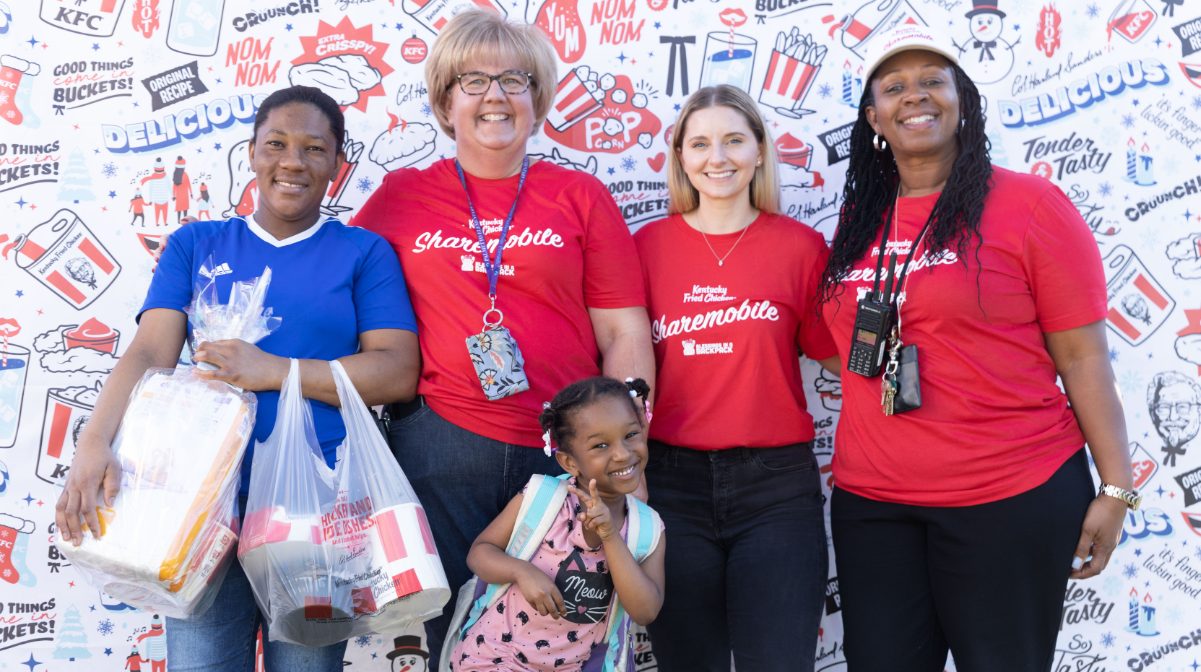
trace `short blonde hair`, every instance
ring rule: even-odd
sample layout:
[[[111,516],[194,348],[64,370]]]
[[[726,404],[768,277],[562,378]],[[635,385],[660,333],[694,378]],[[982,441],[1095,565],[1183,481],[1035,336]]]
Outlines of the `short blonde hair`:
[[[431,107],[442,129],[453,139],[455,130],[449,125],[447,113],[453,86],[457,86],[456,78],[470,61],[493,59],[516,62],[516,67],[532,74],[531,89],[535,121],[532,133],[536,134],[550,109],[557,86],[557,76],[555,54],[549,40],[536,26],[509,22],[499,14],[491,10],[475,9],[459,13],[448,22],[436,40],[426,62],[425,73]]]
[[[680,158],[687,123],[691,115],[699,110],[720,106],[728,107],[742,114],[761,148],[762,164],[756,168],[750,184],[749,195],[752,206],[762,211],[777,214],[780,210],[779,185],[779,174],[774,143],[756,103],[747,93],[738,88],[728,85],[716,85],[702,88],[693,93],[684,104],[676,121],[671,141],[672,149],[668,158],[669,168],[668,173],[669,213],[673,214],[690,212],[700,206],[699,193],[687,176]]]

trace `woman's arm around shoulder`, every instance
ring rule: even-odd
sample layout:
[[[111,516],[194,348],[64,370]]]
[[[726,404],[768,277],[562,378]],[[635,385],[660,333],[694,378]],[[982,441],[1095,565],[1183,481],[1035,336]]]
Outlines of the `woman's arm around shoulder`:
[[[94,410],[76,442],[76,450],[66,482],[55,507],[55,522],[64,539],[79,544],[82,539],[81,519],[94,534],[100,529],[96,509],[102,493],[105,505],[111,505],[118,491],[120,482],[120,467],[111,446],[133,390],[148,369],[156,367],[171,368],[175,366],[186,338],[186,315],[179,311],[159,307],[143,313],[131,345],[117,362],[104,384],[96,402]]]

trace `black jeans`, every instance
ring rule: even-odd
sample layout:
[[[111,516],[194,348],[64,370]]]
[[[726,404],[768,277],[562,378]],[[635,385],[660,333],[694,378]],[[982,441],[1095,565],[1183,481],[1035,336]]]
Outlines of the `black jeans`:
[[[1043,485],[1008,499],[966,507],[921,507],[875,501],[835,488],[832,498],[832,527],[844,625],[844,650],[850,672],[941,672],[950,649],[959,672],[1037,672],[1051,669],[1068,575],[1086,509],[1095,495],[1083,449],[1072,457]]]
[[[818,468],[809,442],[776,448],[736,448],[718,451],[699,451],[652,442],[646,471],[650,505],[664,518],[666,544],[666,597],[658,618],[648,627],[659,672],[729,671],[732,651],[737,670],[812,672],[828,568],[828,549]]]

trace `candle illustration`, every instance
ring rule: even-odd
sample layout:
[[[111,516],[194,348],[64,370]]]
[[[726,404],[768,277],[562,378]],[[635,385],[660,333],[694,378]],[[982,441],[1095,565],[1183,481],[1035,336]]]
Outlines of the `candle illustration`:
[[[1138,160],[1134,183],[1140,186],[1148,186],[1156,184],[1152,171],[1153,165],[1153,158],[1150,154],[1148,145],[1144,143],[1140,148],[1137,160]]]
[[[861,64],[857,71],[853,71],[851,62],[848,60],[844,60],[842,76],[842,94],[841,99],[843,104],[853,107],[857,107],[859,99],[862,95],[863,75],[863,68]]]
[[[1141,609],[1140,620],[1138,632],[1139,636],[1154,636],[1159,634],[1156,624],[1156,609],[1152,602],[1151,594],[1149,592],[1145,595]]]
[[[1145,637],[1155,636],[1159,634],[1156,623],[1156,610],[1150,592],[1146,593],[1140,601],[1137,588],[1132,588],[1129,593],[1128,602],[1128,623],[1127,630]]]
[[[1137,161],[1135,147],[1135,142],[1133,138],[1129,138],[1127,143],[1126,160],[1126,177],[1127,181],[1134,182],[1136,178]]]

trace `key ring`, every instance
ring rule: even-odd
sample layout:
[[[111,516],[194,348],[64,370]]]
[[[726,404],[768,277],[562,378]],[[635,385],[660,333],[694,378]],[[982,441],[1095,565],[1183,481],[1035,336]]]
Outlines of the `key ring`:
[[[493,330],[499,327],[503,321],[503,312],[493,306],[483,314],[483,324],[485,330]],[[494,313],[498,316],[494,322],[489,320],[489,316]]]

